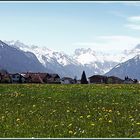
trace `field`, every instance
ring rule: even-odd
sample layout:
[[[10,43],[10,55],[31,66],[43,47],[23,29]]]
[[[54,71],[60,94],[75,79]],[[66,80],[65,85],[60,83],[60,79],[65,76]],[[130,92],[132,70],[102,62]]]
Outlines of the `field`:
[[[63,85],[29,84],[15,84],[11,85],[5,84],[1,84],[0,87],[0,137],[3,138],[23,137],[30,138],[32,137],[37,138],[68,138],[66,137],[73,138],[113,138],[117,137],[136,138],[140,137],[140,85],[89,85]]]

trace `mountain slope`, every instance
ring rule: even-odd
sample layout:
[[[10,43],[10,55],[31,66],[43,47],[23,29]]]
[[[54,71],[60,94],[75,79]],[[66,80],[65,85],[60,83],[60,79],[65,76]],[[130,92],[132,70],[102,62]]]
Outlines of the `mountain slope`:
[[[33,46],[24,45],[26,44],[19,42],[21,41],[4,41],[7,43],[12,47],[25,52],[25,53],[30,52],[36,56],[36,57],[43,66],[49,71],[57,73],[61,76],[68,76],[72,77],[76,76],[79,78],[80,78],[83,70],[85,70],[87,77],[88,77],[95,74],[104,74],[109,71],[118,64],[121,63],[122,63],[130,59],[139,54],[140,54],[140,45],[138,45],[134,48],[130,50],[126,50],[119,54],[114,55],[110,53],[106,54],[103,52],[97,52],[89,48],[87,49],[80,48],[82,49],[76,49],[73,55],[71,56],[61,52],[57,52],[49,49],[45,47],[40,47],[32,45]]]
[[[6,41],[11,47],[16,48],[25,52],[32,52],[37,57],[40,62],[45,68],[49,68],[49,70],[55,72],[53,73],[57,73],[61,76],[68,76],[73,77],[75,76],[80,77],[83,69],[81,64],[71,57],[63,53],[59,52],[53,51],[45,47],[32,46],[28,46],[24,44],[19,42],[20,41]]]
[[[1,41],[0,42],[0,67],[1,69],[5,69],[9,72],[28,72],[26,71],[39,72],[37,71],[45,72],[46,70],[38,60],[34,54],[30,52],[26,52],[26,53],[22,51],[15,48],[9,46],[5,43]]]
[[[109,76],[114,75],[112,76],[117,76],[121,78],[125,78],[123,77],[127,76],[134,79],[135,77],[135,79],[139,79],[140,81],[140,55],[136,55],[136,56],[129,60],[125,62],[121,63],[117,65],[111,70],[107,73],[105,75]]]

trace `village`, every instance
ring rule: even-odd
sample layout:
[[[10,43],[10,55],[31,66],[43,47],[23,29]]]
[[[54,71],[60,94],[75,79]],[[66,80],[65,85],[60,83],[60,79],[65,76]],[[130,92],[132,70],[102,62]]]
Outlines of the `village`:
[[[43,73],[38,72],[38,73],[29,72],[23,73],[12,73],[14,74],[9,73],[5,70],[0,70],[0,83],[30,83],[51,84],[135,84],[140,82],[136,79],[132,79],[127,76],[123,79],[117,78],[119,77],[112,76],[106,77],[108,76],[100,75],[94,75],[90,77],[88,77],[88,79],[86,83],[82,82],[82,78],[79,80],[76,79],[78,78],[65,77],[59,78],[61,77],[57,74]],[[84,70],[83,72],[85,73]]]

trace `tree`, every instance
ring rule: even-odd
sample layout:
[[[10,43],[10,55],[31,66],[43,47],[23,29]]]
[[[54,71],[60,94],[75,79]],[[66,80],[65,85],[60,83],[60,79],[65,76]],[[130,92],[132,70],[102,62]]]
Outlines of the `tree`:
[[[74,78],[74,82],[76,85],[77,81],[77,76],[75,76]]]
[[[22,83],[22,76],[20,74],[19,79],[19,83]]]
[[[139,80],[135,79],[133,80],[135,84],[139,82],[137,81]]]
[[[88,83],[85,72],[84,70],[81,77],[81,84],[88,84]]]

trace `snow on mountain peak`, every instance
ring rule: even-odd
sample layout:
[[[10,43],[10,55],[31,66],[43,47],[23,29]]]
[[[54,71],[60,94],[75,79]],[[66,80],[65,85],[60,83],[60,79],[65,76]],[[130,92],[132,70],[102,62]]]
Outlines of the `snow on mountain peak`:
[[[136,49],[140,49],[140,44],[137,44],[135,48]]]

